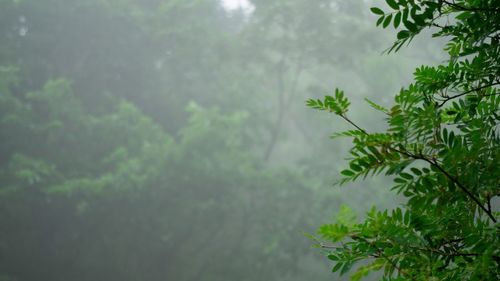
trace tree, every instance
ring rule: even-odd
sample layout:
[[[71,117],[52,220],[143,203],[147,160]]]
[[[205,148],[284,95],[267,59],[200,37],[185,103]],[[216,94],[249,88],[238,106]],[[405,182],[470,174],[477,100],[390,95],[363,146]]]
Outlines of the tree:
[[[101,114],[93,113],[74,92],[72,84],[64,79],[49,80],[40,90],[24,93],[12,93],[9,89],[17,87],[19,71],[16,67],[3,67],[0,79],[0,134],[3,140],[0,146],[0,262],[0,280],[168,280],[285,280],[320,279],[324,275],[313,267],[301,268],[304,260],[311,259],[308,243],[297,229],[311,229],[323,210],[323,204],[312,190],[315,186],[297,170],[272,168],[262,165],[245,147],[246,124],[251,120],[247,112],[222,113],[220,109],[206,109],[192,102],[188,109],[190,118],[176,139],[165,133],[162,127],[131,103],[122,99],[112,98],[113,109]]]
[[[341,184],[382,173],[394,177],[393,190],[408,199],[401,209],[378,211],[373,209],[360,224],[345,209],[336,223],[322,226],[319,231],[323,240],[329,240],[329,244],[318,242],[318,246],[325,250],[329,259],[335,262],[333,270],[345,274],[358,261],[367,261],[350,277],[357,281],[372,271],[383,270],[383,280],[500,280],[500,231],[498,223],[499,214],[495,201],[500,194],[500,131],[500,63],[500,2],[489,0],[448,0],[422,1],[386,0],[390,12],[374,7],[370,10],[379,17],[376,24],[385,28],[391,25],[401,29],[397,34],[397,39],[387,52],[396,52],[426,28],[432,28],[433,36],[449,39],[445,49],[449,55],[447,63],[437,66],[421,66],[414,72],[414,82],[395,96],[394,106],[387,109],[368,100],[372,107],[386,116],[388,129],[377,134],[362,128],[347,116],[350,102],[338,88],[333,96],[308,100],[307,104],[313,108],[332,112],[355,128],[335,135],[351,137],[354,142],[350,151],[349,168],[343,170]]]
[[[0,264],[0,280],[245,280],[277,280],[326,279],[302,234],[301,230],[314,228],[314,222],[329,211],[324,207],[329,198],[311,191],[320,184],[306,179],[298,169],[265,165],[260,161],[259,144],[253,141],[262,138],[258,128],[267,128],[262,120],[273,119],[272,110],[254,111],[263,104],[256,94],[269,92],[255,81],[265,69],[265,64],[242,71],[240,64],[249,59],[238,56],[248,42],[229,20],[243,24],[242,19],[226,16],[218,1],[124,1],[0,0],[0,123]],[[190,101],[200,105],[185,109]],[[216,104],[219,110],[209,109]]]

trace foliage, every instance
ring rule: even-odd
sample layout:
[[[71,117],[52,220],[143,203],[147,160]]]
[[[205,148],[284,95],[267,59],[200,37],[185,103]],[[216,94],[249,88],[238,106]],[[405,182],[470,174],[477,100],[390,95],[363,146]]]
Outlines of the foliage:
[[[331,214],[341,203],[355,204],[364,210],[370,209],[366,195],[382,206],[394,206],[388,191],[353,187],[358,192],[346,193],[329,188],[330,179],[324,176],[342,165],[331,165],[338,150],[325,138],[310,138],[314,134],[328,134],[329,129],[317,129],[331,121],[302,107],[303,96],[338,82],[359,86],[359,93],[374,99],[377,90],[390,91],[416,59],[411,56],[393,57],[391,71],[375,78],[368,76],[381,67],[377,50],[390,35],[372,36],[373,25],[367,16],[366,1],[320,0],[252,0],[253,12],[226,11],[219,0],[0,0],[0,280],[123,280],[329,280],[329,273],[321,263],[321,257],[311,252],[302,231],[311,231],[320,219]],[[419,60],[430,57],[429,44],[419,46]],[[350,109],[354,119],[368,112]]]
[[[401,28],[389,52],[397,51],[427,27],[432,27],[434,37],[443,37],[449,39],[445,49],[449,55],[448,63],[437,66],[420,66],[414,73],[414,82],[396,95],[394,105],[388,109],[369,101],[370,105],[386,116],[388,128],[385,132],[373,133],[360,127],[347,117],[349,103],[341,91],[336,90],[335,96],[308,100],[308,106],[333,112],[356,128],[336,135],[351,137],[353,142],[349,167],[341,172],[343,183],[384,173],[394,177],[393,190],[409,199],[402,208],[382,211],[371,210],[363,222],[351,224],[341,220],[334,224],[321,227],[319,234],[334,245],[318,244],[326,250],[329,259],[335,262],[334,270],[343,274],[351,270],[354,264],[362,260],[367,262],[352,275],[352,280],[358,280],[371,271],[383,270],[383,280],[500,280],[500,231],[498,223],[499,215],[495,201],[500,194],[500,134],[499,130],[500,114],[500,43],[500,2],[486,0],[426,1],[386,0],[390,12],[375,7],[370,10],[379,17],[377,24],[385,28],[392,23],[395,28]]]
[[[85,276],[112,276],[121,280],[140,280],[146,275],[150,281],[168,278],[180,280],[218,280],[227,275],[239,280],[290,278],[299,270],[295,257],[307,255],[308,244],[297,229],[312,228],[312,221],[305,221],[304,213],[313,218],[319,206],[313,208],[307,203],[316,201],[310,186],[300,172],[260,166],[256,157],[245,150],[247,112],[222,113],[218,108],[206,109],[192,102],[188,107],[190,117],[176,140],[164,133],[161,127],[130,103],[116,98],[112,110],[102,114],[92,113],[74,93],[72,84],[65,79],[49,80],[41,90],[15,95],[7,90],[0,97],[0,131],[2,135],[0,170],[1,236],[0,270],[7,280],[37,280],[40,274],[51,280],[88,280]],[[247,265],[254,262],[260,274],[252,274]],[[287,268],[288,273],[270,268]],[[82,277],[74,277],[75,272],[83,272]],[[235,259],[242,250],[246,255]],[[276,216],[284,219],[276,222]],[[29,264],[24,263],[29,256]]]

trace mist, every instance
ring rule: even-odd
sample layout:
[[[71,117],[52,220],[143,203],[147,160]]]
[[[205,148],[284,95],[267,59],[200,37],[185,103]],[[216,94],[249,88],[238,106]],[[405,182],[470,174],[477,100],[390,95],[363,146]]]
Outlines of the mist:
[[[369,7],[386,5],[384,1],[300,0],[85,0],[2,0],[0,8],[0,281],[142,281],[173,280],[177,281],[350,280],[331,273],[331,265],[320,249],[314,248],[312,238],[321,224],[333,222],[341,206],[347,206],[360,217],[373,206],[388,208],[398,206],[402,199],[390,192],[390,178],[380,177],[341,186],[334,185],[347,163],[349,139],[330,139],[332,133],[350,129],[349,125],[331,115],[308,109],[304,101],[333,93],[335,88],[343,89],[353,104],[348,116],[372,132],[384,129],[384,116],[370,109],[364,98],[388,106],[394,94],[409,83],[414,69],[423,64],[437,64],[443,59],[442,44],[429,41],[426,35],[394,55],[385,53],[395,39],[395,30],[377,28]]]

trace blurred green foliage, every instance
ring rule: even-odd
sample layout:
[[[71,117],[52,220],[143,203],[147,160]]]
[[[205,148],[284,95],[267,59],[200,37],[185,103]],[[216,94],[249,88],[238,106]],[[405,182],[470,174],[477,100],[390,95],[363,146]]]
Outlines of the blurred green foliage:
[[[330,174],[342,166],[341,148],[319,138],[329,134],[330,126],[343,126],[308,111],[302,104],[307,95],[317,96],[335,83],[358,92],[357,97],[376,97],[399,88],[403,73],[418,61],[436,53],[436,45],[422,44],[421,52],[403,55],[390,63],[391,74],[373,78],[373,72],[380,68],[378,56],[389,36],[370,35],[373,29],[367,5],[361,1],[307,0],[252,1],[254,11],[226,11],[218,0],[85,0],[0,0],[0,280],[18,281],[41,280],[149,280],[327,280],[332,278],[325,262],[312,250],[304,232],[312,232],[321,221],[327,220],[342,203],[356,207],[354,214],[368,210],[372,204],[384,207],[396,204],[386,190],[353,184],[348,193],[332,188]],[[358,119],[370,116],[368,111],[356,110]],[[343,220],[349,221],[353,218],[344,207]],[[386,179],[381,178],[371,182],[382,186]]]

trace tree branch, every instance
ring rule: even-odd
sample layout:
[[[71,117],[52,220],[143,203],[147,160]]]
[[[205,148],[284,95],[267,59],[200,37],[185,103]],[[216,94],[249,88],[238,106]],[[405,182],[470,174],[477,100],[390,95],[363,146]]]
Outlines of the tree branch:
[[[497,222],[491,211],[484,207],[484,206],[475,195],[471,193],[459,180],[448,173],[444,168],[440,166],[437,160],[427,158],[423,154],[418,155],[389,146],[388,149],[392,150],[399,153],[411,158],[418,160],[422,160],[428,163],[436,168],[443,174],[463,191],[471,199],[479,206],[479,208],[483,210],[491,220],[495,223]],[[342,114],[341,117],[350,124],[360,131],[366,135],[368,135],[367,131],[357,125],[353,122],[346,116]]]
[[[472,199],[487,215],[495,224],[497,222],[491,211],[484,207],[477,197],[472,194],[458,179],[449,174],[445,169],[438,164],[436,160],[433,160],[429,159],[422,155],[421,156],[413,155],[416,156],[412,158],[419,159],[425,161],[436,168],[450,180],[456,185]]]
[[[470,93],[484,89],[490,87],[498,85],[500,85],[500,82],[496,82],[496,83],[485,85],[484,85],[480,87],[469,90],[459,94],[453,96],[447,97],[438,104],[438,108],[442,107],[445,103],[453,99],[466,95]]]
[[[363,129],[350,120],[348,117],[343,114],[338,115],[340,116],[347,122],[363,133],[366,135],[368,135],[368,133]]]
[[[484,8],[468,7],[463,6],[446,0],[442,0],[442,2],[460,11],[474,11],[493,12],[500,12],[500,10],[498,9],[488,9]]]

